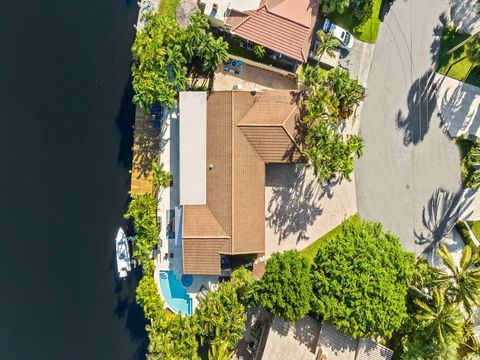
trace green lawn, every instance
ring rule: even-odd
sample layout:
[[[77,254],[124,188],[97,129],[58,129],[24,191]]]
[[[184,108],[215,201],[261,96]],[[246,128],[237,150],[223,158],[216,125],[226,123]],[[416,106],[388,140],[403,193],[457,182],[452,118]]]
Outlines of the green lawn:
[[[300,252],[303,255],[308,258],[309,262],[312,263],[318,251],[318,250],[324,241],[333,237],[339,233],[341,232],[342,224],[341,224],[336,227],[307,247]],[[354,220],[360,222],[360,219],[357,213],[349,218]]]
[[[377,38],[381,21],[379,18],[382,2],[382,0],[374,0],[372,17],[362,24],[360,22],[353,14],[353,9],[349,8],[342,14],[335,13],[331,15],[332,22],[346,29],[352,33],[355,38],[361,41],[374,44]]]
[[[439,73],[447,76],[476,86],[480,86],[480,81],[478,77],[480,73],[480,66],[474,66],[466,56],[466,48],[468,47],[468,43],[464,46],[449,55],[444,55],[447,51],[468,37],[468,34],[459,34],[454,27],[445,27],[441,37],[440,52],[440,56],[438,61],[437,70]]]
[[[476,220],[474,221],[467,221],[467,222],[471,229],[477,239],[480,239],[480,220]]]
[[[176,8],[179,3],[180,0],[161,0],[160,3],[159,10],[158,10],[160,14],[173,18],[176,18]]]

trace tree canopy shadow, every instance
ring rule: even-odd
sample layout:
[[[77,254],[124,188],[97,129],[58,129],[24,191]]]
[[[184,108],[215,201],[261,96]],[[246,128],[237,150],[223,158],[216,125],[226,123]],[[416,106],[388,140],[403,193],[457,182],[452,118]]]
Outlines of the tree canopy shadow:
[[[266,187],[272,187],[272,194],[267,206],[266,213],[266,223],[268,227],[273,228],[278,237],[278,243],[292,235],[296,235],[296,243],[308,240],[307,230],[323,212],[320,202],[323,197],[331,198],[334,195],[332,189],[338,182],[323,186],[314,178],[311,179],[306,176],[306,168],[304,164],[268,164],[266,168]]]
[[[396,117],[396,123],[397,127],[403,135],[403,142],[406,147],[412,144],[417,145],[422,141],[429,130],[432,116],[436,108],[436,96],[433,84],[435,73],[433,70],[429,70],[414,82],[409,90],[407,102],[408,106],[408,113],[406,114],[399,110]]]
[[[414,229],[415,239],[415,243],[419,245],[425,246],[423,253],[428,253],[435,250],[451,232],[456,222],[460,216],[469,216],[465,212],[473,201],[473,192],[464,192],[460,191],[455,194],[439,187],[432,195],[428,201],[427,205],[423,207],[422,214],[422,223],[425,228],[425,231],[418,232]]]
[[[436,64],[439,57],[443,55],[444,54],[440,54],[440,51],[441,37],[443,33],[445,28],[448,24],[448,20],[447,16],[445,12],[442,12],[439,17],[439,23],[433,30],[433,32],[432,36],[434,40],[430,46],[430,50],[431,58],[433,64]]]

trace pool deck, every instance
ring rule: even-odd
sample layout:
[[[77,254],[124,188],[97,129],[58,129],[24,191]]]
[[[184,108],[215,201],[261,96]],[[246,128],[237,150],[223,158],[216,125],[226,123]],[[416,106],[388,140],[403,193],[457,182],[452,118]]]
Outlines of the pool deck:
[[[175,245],[175,239],[168,239],[168,212],[179,205],[179,191],[178,187],[179,171],[179,132],[178,111],[175,109],[171,111],[166,110],[162,122],[160,143],[160,162],[164,164],[164,169],[172,173],[173,181],[172,186],[161,190],[158,195],[158,202],[157,215],[160,226],[160,233],[161,245],[158,253],[155,259],[156,270],[154,276],[160,293],[167,307],[167,305],[160,289],[159,274],[160,270],[173,270],[177,278],[181,280],[183,264],[182,261],[182,249],[180,245]],[[207,289],[215,289],[218,283],[218,276],[197,275],[193,275],[193,284],[187,288],[187,292],[192,299],[192,308],[195,309],[198,305],[197,295],[202,285]]]

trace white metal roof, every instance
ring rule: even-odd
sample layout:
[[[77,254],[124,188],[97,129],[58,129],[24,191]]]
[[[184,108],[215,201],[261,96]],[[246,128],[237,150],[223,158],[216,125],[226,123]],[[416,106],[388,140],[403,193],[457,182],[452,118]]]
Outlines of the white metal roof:
[[[206,119],[206,92],[190,92],[180,92],[179,99],[179,166],[180,205],[201,205],[206,204],[206,132],[207,128]]]

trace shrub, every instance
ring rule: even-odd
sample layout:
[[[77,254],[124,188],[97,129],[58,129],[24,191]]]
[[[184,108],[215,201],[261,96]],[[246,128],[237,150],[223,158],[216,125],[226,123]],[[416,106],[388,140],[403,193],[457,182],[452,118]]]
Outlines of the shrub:
[[[261,58],[265,57],[266,53],[266,50],[264,46],[256,44],[253,49],[254,54],[259,58]]]
[[[127,219],[133,219],[136,238],[135,245],[135,249],[133,256],[138,262],[141,265],[150,258],[151,253],[158,241],[158,228],[156,216],[157,200],[150,194],[143,194],[139,195],[136,195],[132,198],[127,211],[124,216]]]
[[[283,253],[274,253],[267,261],[265,272],[262,280],[260,292],[260,300],[263,307],[275,314],[289,321],[295,321],[305,316],[310,310],[311,306],[310,302],[312,289],[309,261],[296,250],[291,250]]]
[[[152,171],[154,187],[157,192],[160,188],[164,188],[167,187],[171,185],[173,179],[171,173],[167,171],[164,170],[164,164],[162,163],[161,162],[160,167],[155,160],[152,164]]]
[[[231,281],[233,286],[236,290],[237,296],[239,300],[245,307],[247,309],[254,307],[258,303],[259,299],[259,295],[258,295],[260,283],[258,279],[253,276],[251,272],[244,267],[239,268],[232,272]]]

